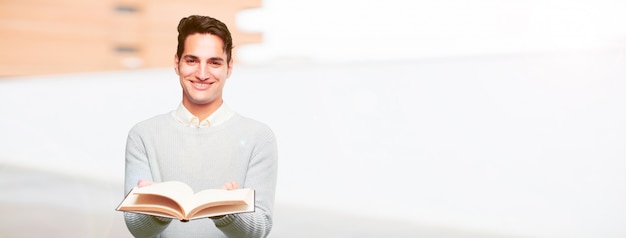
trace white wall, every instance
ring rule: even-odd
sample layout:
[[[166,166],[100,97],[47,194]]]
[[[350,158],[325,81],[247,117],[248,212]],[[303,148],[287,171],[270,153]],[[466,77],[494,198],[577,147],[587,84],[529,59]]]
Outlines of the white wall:
[[[265,63],[275,61],[294,61],[341,62],[357,60],[406,59],[511,53],[622,46],[626,45],[626,15],[622,13],[626,7],[626,2],[618,0],[545,0],[511,1],[483,0],[467,1],[455,0],[421,1],[389,0],[384,1],[334,0],[303,1],[286,0],[264,0],[262,8],[241,13],[238,19],[240,28],[264,33],[264,44],[240,47],[242,59],[250,63]]]

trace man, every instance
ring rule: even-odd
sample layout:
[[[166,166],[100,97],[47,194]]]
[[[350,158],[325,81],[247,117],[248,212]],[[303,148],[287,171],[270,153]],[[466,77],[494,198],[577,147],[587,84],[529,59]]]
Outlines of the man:
[[[127,226],[132,234],[137,237],[266,237],[272,228],[272,215],[276,183],[277,161],[277,147],[275,137],[271,129],[264,124],[242,116],[232,110],[223,102],[222,93],[223,88],[232,71],[232,41],[230,33],[225,24],[211,17],[194,15],[181,19],[178,28],[178,46],[175,58],[175,71],[179,78],[183,96],[180,106],[175,110],[138,123],[129,132],[126,149],[125,191],[126,195],[134,186],[148,186],[154,182],[175,180],[187,183],[196,191],[213,188],[232,189],[249,187],[255,190],[255,212],[228,215],[184,222],[154,216],[132,213],[124,213]]]

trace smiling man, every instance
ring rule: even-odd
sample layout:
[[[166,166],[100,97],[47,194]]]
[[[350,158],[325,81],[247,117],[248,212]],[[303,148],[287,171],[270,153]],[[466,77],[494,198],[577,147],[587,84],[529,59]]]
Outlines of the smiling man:
[[[126,148],[125,195],[135,186],[148,186],[154,182],[173,181],[181,181],[189,185],[196,191],[219,188],[225,189],[250,188],[255,189],[255,212],[235,214],[189,221],[184,223],[154,216],[132,213],[125,213],[125,221],[131,233],[136,237],[267,237],[272,227],[272,215],[277,175],[277,148],[275,136],[271,129],[265,124],[243,116],[230,109],[224,102],[222,96],[223,88],[232,71],[233,61],[231,53],[233,48],[231,35],[225,24],[211,17],[194,15],[181,19],[178,28],[178,46],[174,60],[176,73],[179,77],[182,93],[182,101],[177,109],[141,122],[134,126],[129,132]]]

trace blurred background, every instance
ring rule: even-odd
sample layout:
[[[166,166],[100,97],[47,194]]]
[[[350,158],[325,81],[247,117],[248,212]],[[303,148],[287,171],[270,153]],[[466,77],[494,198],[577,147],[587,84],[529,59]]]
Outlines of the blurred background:
[[[626,148],[626,95],[626,2],[602,0],[459,1],[385,1],[187,0],[183,1],[97,0],[82,1],[0,0],[0,162],[0,237],[129,237],[120,212],[113,211],[123,197],[124,149],[127,132],[138,121],[173,110],[180,101],[180,89],[173,67],[178,19],[191,14],[211,15],[228,23],[234,36],[237,61],[225,92],[225,101],[239,113],[263,121],[273,128],[279,140],[280,163],[274,227],[270,237],[466,237],[567,238],[626,237],[626,186]]]

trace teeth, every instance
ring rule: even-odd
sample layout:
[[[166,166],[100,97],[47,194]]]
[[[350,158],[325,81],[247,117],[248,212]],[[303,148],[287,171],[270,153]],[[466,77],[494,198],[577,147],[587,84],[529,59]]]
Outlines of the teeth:
[[[193,84],[197,86],[195,87],[204,88],[202,87],[206,87],[211,84],[207,83],[200,83],[196,82]]]

